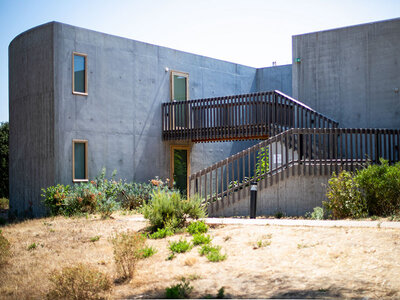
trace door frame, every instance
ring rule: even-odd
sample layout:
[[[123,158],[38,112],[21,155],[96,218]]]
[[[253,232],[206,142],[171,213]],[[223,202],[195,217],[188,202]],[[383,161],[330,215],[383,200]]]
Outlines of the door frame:
[[[189,181],[191,165],[190,164],[190,159],[191,145],[170,145],[170,176],[169,187],[172,188],[174,180],[173,176],[174,172],[174,150],[187,150],[187,199],[189,196]]]

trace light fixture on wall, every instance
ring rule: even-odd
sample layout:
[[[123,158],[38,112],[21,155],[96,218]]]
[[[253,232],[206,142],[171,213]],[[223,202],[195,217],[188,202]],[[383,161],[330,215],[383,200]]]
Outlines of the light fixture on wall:
[[[295,59],[296,64],[297,63],[301,63],[301,57],[300,59],[299,57]]]
[[[167,67],[165,67],[165,72],[168,72],[169,70],[169,68]]]

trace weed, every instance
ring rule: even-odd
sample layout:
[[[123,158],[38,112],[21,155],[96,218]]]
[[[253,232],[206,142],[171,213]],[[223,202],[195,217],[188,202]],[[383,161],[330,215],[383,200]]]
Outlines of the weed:
[[[178,242],[169,242],[169,249],[170,249],[172,253],[183,253],[189,251],[193,246],[191,243],[185,240],[180,239]]]
[[[51,290],[47,295],[49,299],[98,299],[100,295],[99,294],[110,290],[112,286],[112,282],[108,276],[89,266],[82,264],[71,267],[65,267],[59,272],[54,272],[49,279],[52,284]]]
[[[172,260],[176,257],[175,253],[171,253],[167,258],[166,260]]]
[[[324,218],[324,213],[325,215],[324,208],[316,206],[311,213],[309,212],[305,214],[305,217],[314,220],[323,220]]]
[[[226,236],[223,238],[225,242],[229,240],[231,240],[231,236]]]
[[[156,253],[158,251],[155,248],[151,247],[146,247],[142,249],[139,252],[140,258],[146,258],[150,257]]]
[[[224,287],[221,287],[218,291],[217,295],[217,299],[223,299],[225,296],[225,292]]]
[[[90,242],[94,242],[93,243],[97,241],[99,241],[100,237],[101,236],[97,235],[95,236],[91,238],[90,237]]]
[[[157,231],[149,235],[149,238],[152,239],[160,239],[164,238],[168,236],[172,236],[174,233],[174,231],[169,228],[158,228]]]
[[[0,198],[0,210],[5,210],[9,209],[9,199],[5,198]]]
[[[257,249],[269,246],[270,244],[271,246],[271,241],[269,240],[258,240],[256,244],[253,247],[253,249]]]
[[[274,215],[275,218],[280,219],[284,217],[286,215],[281,211],[277,211]]]
[[[33,250],[37,248],[37,244],[35,242],[31,244],[27,247],[27,250],[29,251]]]
[[[191,235],[205,233],[208,231],[208,226],[203,222],[205,221],[194,221],[196,222],[191,222],[187,228],[187,230]]]
[[[212,238],[211,239],[210,235],[205,236],[204,234],[193,234],[193,241],[192,239],[193,245],[194,245],[209,244],[211,242]]]
[[[170,287],[166,288],[166,298],[171,299],[181,299],[188,298],[193,288],[190,284],[190,281],[185,281],[187,280],[183,278],[180,283],[177,284]]]
[[[204,245],[200,248],[199,252],[201,256],[205,255],[209,261],[213,262],[217,262],[225,260],[227,257],[227,255],[226,254],[222,255],[220,252],[221,248],[220,246],[215,246],[207,245],[208,244]]]
[[[11,252],[10,251],[11,246],[9,241],[4,237],[1,230],[0,231],[0,266],[1,266],[6,263],[9,257]]]
[[[374,215],[370,217],[372,221],[373,220],[378,220],[379,218],[379,216]]]
[[[114,235],[111,239],[111,243],[113,244],[114,252],[114,257],[117,268],[117,272],[123,279],[132,278],[137,260],[140,258],[140,254],[142,250],[145,246],[146,237],[141,234],[137,232],[130,231],[126,231]]]

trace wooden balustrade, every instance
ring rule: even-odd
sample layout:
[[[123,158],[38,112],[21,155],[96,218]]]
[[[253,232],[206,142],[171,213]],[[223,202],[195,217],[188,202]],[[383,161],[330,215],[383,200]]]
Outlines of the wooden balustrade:
[[[378,163],[380,158],[387,159],[391,164],[400,161],[400,130],[388,129],[368,129],[316,128],[294,128],[283,132],[219,162],[190,176],[189,181],[189,194],[199,193],[206,201],[216,201],[228,196],[228,201],[235,201],[251,182],[263,181],[265,185],[272,184],[273,177],[278,181],[290,176],[296,175],[295,170],[301,175],[329,175],[344,169],[352,171],[362,167],[367,163]],[[297,168],[289,168],[292,166],[302,166]],[[268,166],[262,163],[268,161]]]
[[[248,94],[220,97],[205,99],[170,102],[162,104],[162,136],[164,140],[190,140],[194,142],[205,142],[223,140],[264,139],[291,128],[336,128],[338,123],[317,112],[300,102],[278,91]]]

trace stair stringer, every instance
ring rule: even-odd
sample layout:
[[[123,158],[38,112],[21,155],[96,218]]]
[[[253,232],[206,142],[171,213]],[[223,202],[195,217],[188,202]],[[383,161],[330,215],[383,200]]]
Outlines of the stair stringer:
[[[315,206],[322,206],[322,202],[326,200],[326,187],[333,170],[329,172],[320,172],[319,167],[325,169],[325,166],[315,166],[316,173],[311,175],[309,171],[305,172],[304,168],[308,169],[308,167],[303,165],[290,165],[289,170],[285,169],[270,175],[258,182],[257,201],[257,216],[266,215],[264,216],[273,215],[278,212],[282,212],[288,216],[304,216],[305,213],[312,211]],[[208,212],[210,217],[249,216],[250,208],[250,186],[246,186],[239,190],[232,192],[229,198],[225,197],[215,202],[209,203]],[[290,176],[285,175],[289,171]]]

